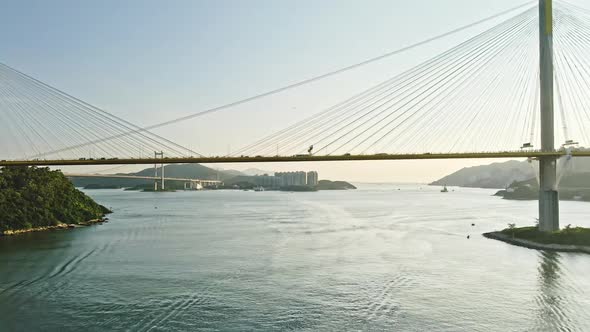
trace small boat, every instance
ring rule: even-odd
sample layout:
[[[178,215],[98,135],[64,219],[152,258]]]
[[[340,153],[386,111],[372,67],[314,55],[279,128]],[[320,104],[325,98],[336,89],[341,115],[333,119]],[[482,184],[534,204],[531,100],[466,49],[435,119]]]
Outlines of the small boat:
[[[447,190],[446,184],[441,191],[442,192],[448,192],[448,188]]]

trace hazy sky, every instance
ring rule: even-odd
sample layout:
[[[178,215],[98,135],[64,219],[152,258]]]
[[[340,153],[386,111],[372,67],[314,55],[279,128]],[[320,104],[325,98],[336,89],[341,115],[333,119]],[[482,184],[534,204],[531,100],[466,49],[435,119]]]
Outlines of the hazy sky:
[[[212,1],[116,1],[112,0],[90,1],[5,1],[0,2],[0,61],[141,126],[153,124],[230,102],[342,67],[404,46],[490,15],[521,3],[510,0],[416,0],[410,1],[382,0]],[[289,125],[429,57],[477,32],[483,26],[366,68],[261,101],[156,131],[161,134],[193,149],[208,154],[223,154]],[[240,165],[223,167],[241,169],[255,166],[265,169],[318,169],[324,178],[338,178],[359,181],[429,181],[466,165],[483,163],[479,161],[423,161],[419,162],[394,162],[273,165]]]

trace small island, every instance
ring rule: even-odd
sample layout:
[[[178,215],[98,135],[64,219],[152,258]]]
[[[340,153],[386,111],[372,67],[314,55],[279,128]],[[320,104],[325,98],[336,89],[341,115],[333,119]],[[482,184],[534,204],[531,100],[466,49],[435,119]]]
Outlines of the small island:
[[[82,192],[76,189],[70,181],[59,171],[52,171],[48,168],[26,167],[5,167],[0,170],[0,235],[11,235],[28,232],[54,229],[71,228],[81,225],[87,225],[105,221],[104,216],[112,211],[98,204]]]
[[[348,182],[344,181],[336,181],[324,180],[320,180],[316,186],[314,187],[318,190],[352,190],[357,189],[357,187]]]
[[[567,226],[563,229],[553,232],[541,232],[537,226],[522,227],[518,228],[513,224],[509,224],[509,227],[501,231],[485,233],[482,235],[487,238],[498,240],[519,246],[526,247],[532,249],[557,251],[568,252],[575,252],[590,253],[590,229],[588,228]]]

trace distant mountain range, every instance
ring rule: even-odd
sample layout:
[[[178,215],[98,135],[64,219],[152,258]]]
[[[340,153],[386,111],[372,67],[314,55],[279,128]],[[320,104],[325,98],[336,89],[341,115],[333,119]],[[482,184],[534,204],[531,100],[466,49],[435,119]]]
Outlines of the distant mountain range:
[[[431,185],[437,185],[442,186],[444,185],[451,186],[489,188],[505,188],[513,182],[527,180],[535,177],[533,167],[526,161],[518,161],[512,160],[505,162],[464,168],[460,170],[431,183]]]
[[[183,178],[191,178],[213,180],[224,180],[239,175],[243,175],[241,172],[233,170],[218,170],[198,164],[172,164],[164,166],[164,173],[166,177]],[[128,175],[147,176],[154,176],[154,168],[147,168],[136,173],[131,173]],[[158,169],[158,173],[160,173],[159,168]]]
[[[514,182],[519,182],[536,183],[536,178],[535,174],[538,170],[532,164],[527,161],[521,161],[512,160],[504,162],[465,168],[444,177],[431,183],[431,185],[489,188],[496,188],[501,189],[509,187]],[[590,178],[590,158],[579,157],[572,159],[565,164],[563,158],[559,161],[558,168],[558,173],[563,175],[560,185],[562,188],[575,187],[577,182],[586,183],[586,177]]]
[[[248,169],[241,171],[241,173],[250,176],[263,175],[267,174],[268,175],[274,175],[275,172],[273,171],[267,171],[255,168],[248,168]]]
[[[237,176],[244,175],[248,176],[267,175],[274,175],[275,171],[271,171],[263,170],[255,168],[249,168],[245,170],[241,171],[233,170],[225,170],[221,168],[218,169],[226,173],[234,174]]]

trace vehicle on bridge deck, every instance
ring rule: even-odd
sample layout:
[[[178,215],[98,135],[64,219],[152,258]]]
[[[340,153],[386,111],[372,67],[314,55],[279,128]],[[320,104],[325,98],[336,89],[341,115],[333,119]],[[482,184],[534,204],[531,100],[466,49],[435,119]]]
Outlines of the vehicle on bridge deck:
[[[570,140],[566,140],[564,144],[562,144],[562,147],[578,145],[580,143],[578,142],[573,141],[575,140],[568,139]]]
[[[530,143],[523,143],[523,146],[522,144],[521,149],[529,148],[533,148],[533,147],[532,143],[528,142]]]

